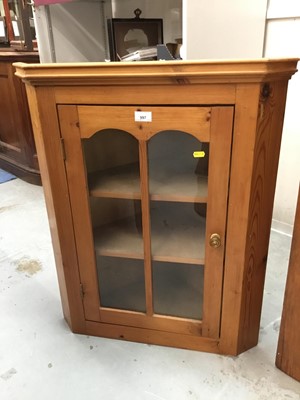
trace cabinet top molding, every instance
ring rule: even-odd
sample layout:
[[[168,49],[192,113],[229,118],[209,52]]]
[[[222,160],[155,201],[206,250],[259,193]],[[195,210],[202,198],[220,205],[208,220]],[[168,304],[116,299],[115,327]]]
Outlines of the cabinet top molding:
[[[213,60],[191,61],[166,61],[132,62],[71,63],[34,64],[14,63],[16,70],[16,75],[26,82],[34,86],[81,85],[117,85],[129,82],[134,85],[171,84],[220,83],[262,82],[289,79],[297,70],[298,58],[288,58],[284,59],[265,59],[243,60]]]

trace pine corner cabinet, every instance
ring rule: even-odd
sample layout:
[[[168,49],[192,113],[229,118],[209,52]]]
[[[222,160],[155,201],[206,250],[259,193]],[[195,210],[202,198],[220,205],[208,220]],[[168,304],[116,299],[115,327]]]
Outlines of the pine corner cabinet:
[[[33,124],[55,255],[64,315],[72,331],[77,333],[235,355],[257,345],[275,185],[288,81],[296,71],[297,59],[262,59],[237,61],[100,63],[64,64],[15,64],[17,75],[25,82]]]

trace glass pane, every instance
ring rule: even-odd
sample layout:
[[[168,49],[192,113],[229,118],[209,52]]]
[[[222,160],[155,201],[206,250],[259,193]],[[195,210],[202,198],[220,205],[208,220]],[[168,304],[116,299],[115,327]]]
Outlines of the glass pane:
[[[97,253],[101,255],[122,257],[143,259],[142,221],[141,212],[141,205],[140,201],[134,201],[123,199],[95,198],[90,198],[91,213],[94,236],[95,249]]]
[[[206,204],[199,204],[174,202],[152,201],[150,206],[151,226],[151,237],[152,259],[163,261],[176,261],[185,263],[204,264],[205,248],[206,209]]]
[[[100,291],[100,298],[101,306],[104,307],[131,310],[142,312],[146,312],[145,305],[145,294],[144,271],[143,260],[137,260],[108,257],[97,257],[98,278]]]
[[[202,318],[203,281],[203,267],[198,265],[172,263],[158,262],[153,262],[153,283],[154,305],[154,313],[201,320]]]
[[[186,133],[178,131],[165,131],[156,135],[150,140],[148,145],[150,190],[151,198],[157,200],[184,201],[197,201],[202,202],[207,200],[207,180],[208,172],[209,144],[201,142],[192,136]]]
[[[97,133],[89,139],[83,140],[83,145],[90,192],[94,196],[126,198],[140,198],[139,154],[138,141],[132,136],[126,132],[118,130],[109,129]]]
[[[205,257],[206,214],[209,147],[209,143],[202,143],[194,137],[186,133],[178,131],[165,131],[154,136],[148,144],[149,160],[151,240],[151,249],[153,273],[153,300],[155,313],[187,318],[202,319],[203,285],[203,268]]]
[[[128,309],[138,311],[145,311],[145,290],[144,275],[142,227],[141,208],[141,204],[139,200],[134,201],[123,199],[97,198],[91,198],[90,200],[97,268],[99,283],[99,290],[101,306],[122,309]]]
[[[142,231],[141,200],[139,166],[139,152],[138,141],[127,132],[111,129],[98,132],[89,139],[83,140],[83,149],[87,173],[90,197],[90,208],[96,258],[96,265],[98,276],[100,301],[101,306],[122,309],[138,311],[145,311],[144,255]]]

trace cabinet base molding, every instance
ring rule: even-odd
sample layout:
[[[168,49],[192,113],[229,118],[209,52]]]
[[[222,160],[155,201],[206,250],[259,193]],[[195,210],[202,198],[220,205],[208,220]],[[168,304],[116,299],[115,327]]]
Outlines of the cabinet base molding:
[[[167,346],[213,353],[221,353],[219,347],[219,340],[204,338],[198,336],[186,335],[147,329],[109,324],[105,324],[88,321],[86,321],[86,327],[85,332],[78,332],[80,333],[89,335],[130,341],[150,344]]]

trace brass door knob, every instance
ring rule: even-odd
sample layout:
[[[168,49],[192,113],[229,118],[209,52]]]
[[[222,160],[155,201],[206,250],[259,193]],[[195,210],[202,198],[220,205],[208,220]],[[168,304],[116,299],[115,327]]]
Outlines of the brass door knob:
[[[209,243],[211,247],[215,248],[219,248],[221,245],[221,238],[219,234],[215,233],[210,236],[210,238]]]

